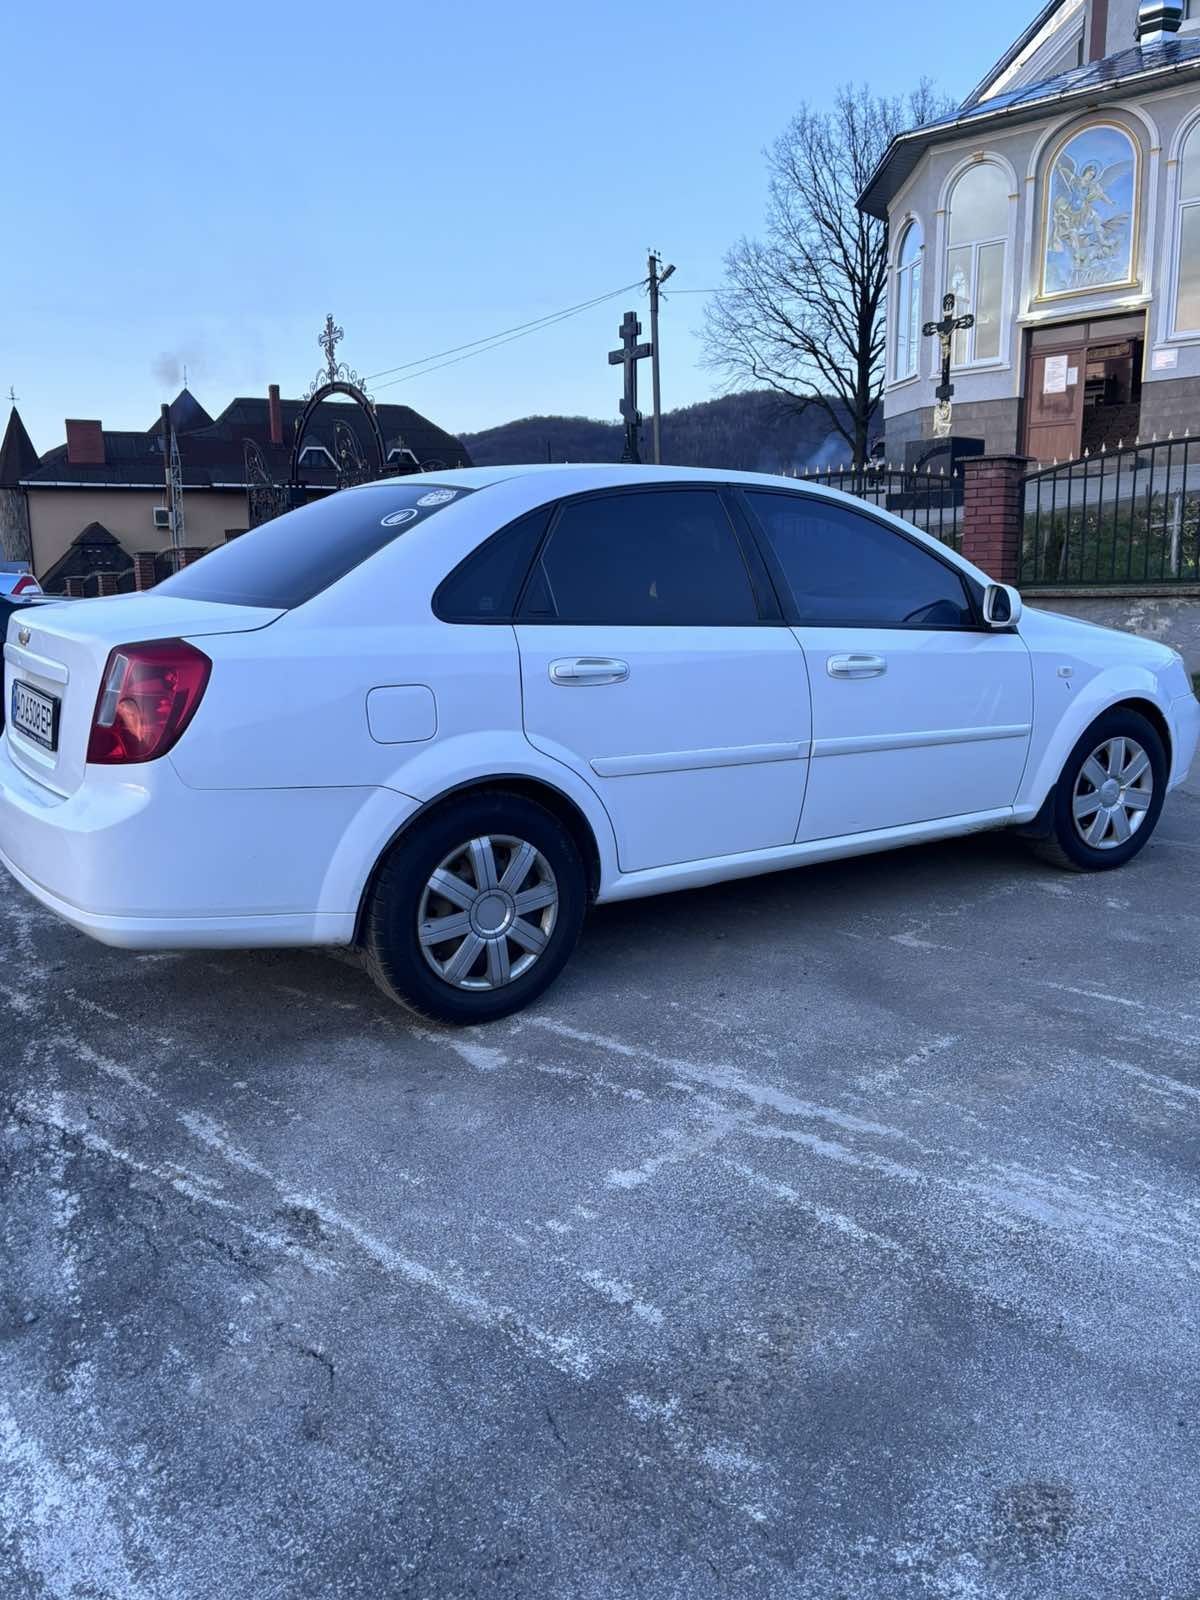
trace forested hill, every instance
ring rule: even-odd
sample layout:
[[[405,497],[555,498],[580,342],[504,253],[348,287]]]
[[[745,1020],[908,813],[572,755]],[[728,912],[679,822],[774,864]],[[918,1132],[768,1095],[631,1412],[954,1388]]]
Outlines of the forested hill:
[[[662,425],[663,459],[666,464],[770,472],[792,472],[808,467],[837,465],[848,458],[849,450],[824,411],[812,405],[800,414],[788,412],[770,390],[735,394],[664,413]],[[532,416],[460,436],[475,465],[544,462],[615,462],[621,458],[623,425],[584,417]],[[648,417],[642,428],[642,457],[651,460],[651,429]]]

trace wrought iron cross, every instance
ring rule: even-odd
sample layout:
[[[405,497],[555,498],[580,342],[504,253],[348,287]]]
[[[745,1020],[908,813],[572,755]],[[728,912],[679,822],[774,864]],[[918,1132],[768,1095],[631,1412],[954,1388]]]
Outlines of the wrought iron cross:
[[[332,314],[327,314],[324,329],[317,342],[326,354],[328,378],[331,383],[337,379],[337,363],[335,353],[336,344],[344,338],[343,327],[335,325]]]
[[[633,311],[627,311],[618,330],[622,339],[622,348],[608,352],[609,365],[624,364],[624,394],[620,404],[620,411],[625,423],[625,439],[621,460],[625,462],[640,463],[638,432],[642,418],[637,406],[637,362],[652,355],[652,346],[648,343],[637,344],[637,339],[641,332],[641,324]]]
[[[956,318],[954,314],[956,299],[953,293],[949,292],[944,295],[942,304],[943,316],[940,321],[930,321],[925,323],[922,331],[925,336],[937,336],[940,343],[942,359],[941,382],[934,393],[938,400],[948,404],[954,393],[950,375],[953,335],[958,331],[965,331],[973,327],[975,319],[973,314],[967,313]]]

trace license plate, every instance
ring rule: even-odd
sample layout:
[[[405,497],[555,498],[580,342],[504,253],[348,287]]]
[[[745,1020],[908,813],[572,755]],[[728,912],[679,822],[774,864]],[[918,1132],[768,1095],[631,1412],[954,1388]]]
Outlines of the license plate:
[[[20,681],[15,681],[12,686],[11,709],[11,722],[15,729],[47,750],[53,751],[57,749],[60,699],[45,694]]]

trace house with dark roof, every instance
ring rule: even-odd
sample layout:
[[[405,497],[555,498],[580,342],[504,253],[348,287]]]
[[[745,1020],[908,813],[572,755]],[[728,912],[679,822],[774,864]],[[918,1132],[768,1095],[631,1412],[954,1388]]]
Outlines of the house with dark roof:
[[[60,592],[69,578],[81,579],[91,594],[101,573],[116,573],[122,587],[131,586],[135,555],[153,555],[160,565],[172,549],[161,416],[143,431],[111,430],[94,420],[67,419],[65,443],[38,455],[14,407],[0,449],[0,559],[30,560],[44,587]],[[282,398],[273,384],[266,397],[237,397],[214,419],[185,386],[168,408],[183,482],[181,546],[200,552],[244,531],[253,521],[249,499],[266,485],[284,490],[291,481],[293,447],[306,402]],[[358,406],[333,399],[322,402],[309,417],[301,444],[293,500],[329,494],[345,479],[348,463],[360,463],[368,476],[379,469],[374,433]],[[374,407],[389,473],[449,469],[472,464],[461,441],[407,406],[382,404]]]
[[[940,430],[982,441],[987,453],[1016,452],[1047,462],[1170,433],[1200,432],[1200,0],[1050,0],[953,114],[894,138],[860,197],[860,209],[890,224],[884,433],[888,459],[914,458]],[[951,347],[952,417],[936,416],[942,358],[938,339],[921,331],[940,316],[946,294],[974,324],[955,333]]]

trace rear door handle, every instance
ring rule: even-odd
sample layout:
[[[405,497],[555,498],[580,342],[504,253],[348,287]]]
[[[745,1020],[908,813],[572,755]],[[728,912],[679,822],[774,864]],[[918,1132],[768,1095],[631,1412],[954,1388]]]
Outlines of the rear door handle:
[[[840,679],[862,679],[880,676],[887,671],[887,659],[879,655],[851,653],[847,654],[830,656],[827,661],[827,671],[829,676]]]
[[[626,681],[629,676],[629,667],[626,662],[612,658],[589,658],[561,659],[552,661],[549,666],[549,675],[552,682],[564,686],[580,686],[612,684]]]

